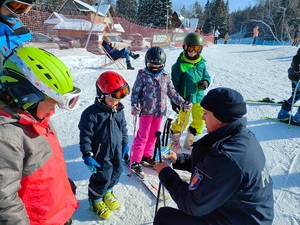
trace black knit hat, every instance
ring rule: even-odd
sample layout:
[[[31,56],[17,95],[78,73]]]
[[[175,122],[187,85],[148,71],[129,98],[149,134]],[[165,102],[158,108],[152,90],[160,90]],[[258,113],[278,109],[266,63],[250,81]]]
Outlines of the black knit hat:
[[[203,99],[200,105],[204,108],[214,113],[213,114],[219,121],[224,122],[231,122],[235,121],[235,120],[243,117],[246,113],[247,112],[246,105],[241,94],[233,89],[220,87],[221,88],[211,89]]]

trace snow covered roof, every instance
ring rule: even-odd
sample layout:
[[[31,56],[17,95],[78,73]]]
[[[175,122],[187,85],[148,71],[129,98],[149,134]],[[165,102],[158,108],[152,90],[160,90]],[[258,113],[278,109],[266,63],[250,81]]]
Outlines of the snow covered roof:
[[[125,31],[121,25],[122,24],[115,24],[113,25],[115,30],[118,32],[124,33]]]
[[[175,28],[175,30],[174,28],[172,32],[175,33],[184,33],[183,29],[179,28]]]
[[[86,3],[79,0],[73,0],[76,5],[78,9],[79,10],[85,12],[91,12],[96,13],[97,11],[97,6],[92,6]],[[103,16],[105,16],[105,13],[104,15],[100,9],[99,10],[98,15]],[[100,8],[102,7],[101,5]]]
[[[99,12],[105,16],[107,16],[109,12],[109,10],[111,6],[112,5],[108,4],[103,5],[101,4],[99,8]],[[98,5],[94,5],[92,6],[95,10],[95,12],[97,11]]]
[[[73,30],[84,30],[89,31],[91,28],[91,22],[82,20],[81,22],[77,21],[78,22],[71,21],[73,22],[61,22],[54,26],[54,29],[58,29]],[[94,24],[93,28],[93,32],[94,31],[104,32],[106,25],[107,24]]]
[[[56,16],[53,18],[49,18],[43,22],[45,23],[43,24],[50,24],[54,25],[59,23],[62,22],[88,22],[87,20],[81,19],[71,19],[66,17],[62,14],[60,14],[56,12],[55,11],[52,15]]]

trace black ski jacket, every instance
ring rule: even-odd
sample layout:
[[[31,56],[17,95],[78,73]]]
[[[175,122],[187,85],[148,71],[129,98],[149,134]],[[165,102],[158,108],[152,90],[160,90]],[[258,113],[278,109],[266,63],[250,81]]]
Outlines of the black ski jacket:
[[[173,166],[174,168],[187,170],[192,173],[191,179],[189,184],[181,180],[177,173],[169,167],[164,168],[159,175],[160,180],[170,193],[172,197],[177,204],[179,209],[187,214],[199,217],[208,224],[219,225],[249,225],[271,225],[274,217],[273,182],[266,169],[266,160],[262,148],[253,133],[246,128],[246,118],[242,118],[233,122],[206,135],[194,144],[191,155],[185,154],[178,154],[177,162]]]
[[[84,156],[91,152],[93,153],[95,159],[101,166],[93,176],[90,182],[94,189],[98,192],[99,196],[104,194],[107,190],[117,184],[120,176],[123,170],[122,167],[122,148],[128,144],[128,139],[126,122],[124,112],[124,106],[120,101],[116,109],[114,109],[96,99],[94,104],[85,109],[83,112],[78,126],[80,131],[80,150]]]

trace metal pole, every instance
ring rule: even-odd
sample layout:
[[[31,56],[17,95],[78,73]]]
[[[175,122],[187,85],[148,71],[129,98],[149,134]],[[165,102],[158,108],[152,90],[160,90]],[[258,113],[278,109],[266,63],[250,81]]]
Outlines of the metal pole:
[[[166,27],[166,34],[168,34],[168,17],[169,11],[169,7],[167,4],[167,14]]]
[[[99,0],[99,1],[95,15],[93,19],[93,22],[92,22],[90,31],[86,42],[85,49],[86,49],[89,42],[90,38],[93,28],[94,24],[100,8],[101,2],[101,0]]]

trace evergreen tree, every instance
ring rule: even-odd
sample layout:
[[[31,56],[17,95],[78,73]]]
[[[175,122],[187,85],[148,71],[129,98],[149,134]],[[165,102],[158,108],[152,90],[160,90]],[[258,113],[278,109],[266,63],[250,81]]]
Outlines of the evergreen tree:
[[[213,22],[211,16],[211,4],[209,0],[207,0],[207,3],[205,4],[204,11],[204,19],[203,32],[208,34],[209,33],[213,32]]]
[[[135,21],[137,12],[137,4],[136,0],[117,0],[116,3],[116,12],[118,16],[125,18],[130,21]]]
[[[142,25],[148,26],[149,18],[150,17],[151,17],[153,13],[151,9],[152,1],[153,0],[140,0],[139,2],[137,14],[137,22]]]
[[[198,26],[198,27],[202,27],[204,23],[203,16],[203,12],[202,8],[198,2],[199,1],[196,1],[193,6],[192,15],[191,13],[191,18],[195,18],[199,19]]]
[[[180,15],[186,18],[187,14],[187,12],[185,6],[186,5],[183,5],[180,10]]]
[[[215,28],[219,30],[221,36],[224,36],[226,33],[228,29],[228,6],[227,8],[223,0],[215,0],[212,4],[211,12],[213,24]]]

